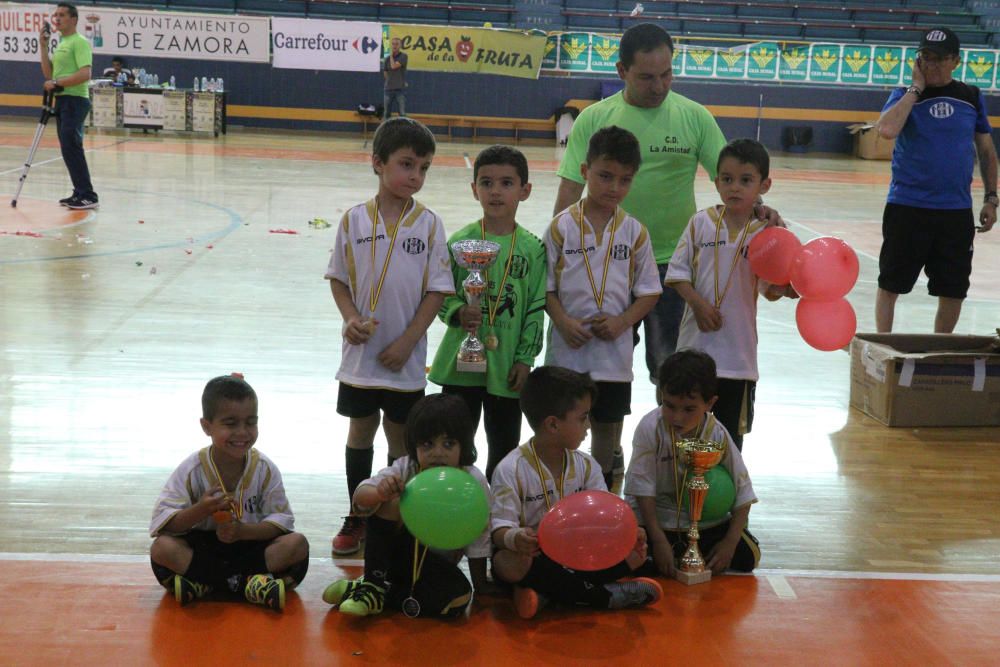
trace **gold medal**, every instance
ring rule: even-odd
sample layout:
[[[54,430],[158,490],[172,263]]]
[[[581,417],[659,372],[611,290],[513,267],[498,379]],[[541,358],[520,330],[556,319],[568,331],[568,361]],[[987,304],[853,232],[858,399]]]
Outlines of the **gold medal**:
[[[484,338],[484,344],[487,350],[494,351],[498,348],[499,342],[498,338],[494,332],[490,331]]]

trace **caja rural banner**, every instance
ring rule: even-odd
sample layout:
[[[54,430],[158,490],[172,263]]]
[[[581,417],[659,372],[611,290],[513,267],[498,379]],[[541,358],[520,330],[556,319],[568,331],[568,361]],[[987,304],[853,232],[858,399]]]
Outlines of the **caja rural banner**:
[[[94,53],[139,58],[175,58],[211,61],[270,62],[270,18],[264,17],[119,10],[80,5],[77,31],[91,42]],[[56,5],[9,4],[0,4],[0,60],[37,60],[39,17],[48,20]]]
[[[675,50],[673,65],[678,76],[757,81],[810,82],[827,84],[896,86],[910,82],[916,47],[828,43],[792,44],[764,41],[733,48],[705,47],[681,45]],[[594,73],[615,73],[614,64],[618,58],[618,38],[599,34],[574,32],[570,33],[552,33],[547,36],[542,68],[548,70]],[[1000,89],[1000,50],[962,49],[962,62],[955,72],[955,78],[985,89]]]
[[[324,70],[376,72],[380,70],[380,63],[382,28],[380,23],[366,22],[318,20],[275,17],[271,20],[273,63],[274,68]]]
[[[387,56],[391,38],[401,39],[401,49],[408,57],[408,68],[414,70],[467,73],[483,73],[537,79],[546,47],[546,36],[541,34],[529,34],[517,31],[484,28],[431,26],[402,24],[393,24],[384,26],[383,47]]]

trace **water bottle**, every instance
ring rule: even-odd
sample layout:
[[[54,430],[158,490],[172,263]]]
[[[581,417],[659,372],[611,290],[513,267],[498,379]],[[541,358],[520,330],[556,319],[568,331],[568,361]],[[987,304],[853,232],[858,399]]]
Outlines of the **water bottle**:
[[[221,76],[218,80],[218,84],[217,91],[221,93],[224,92],[224,81],[222,77]]]
[[[169,82],[169,88],[172,89],[176,89],[176,83],[175,76],[171,74]]]
[[[193,92],[199,92],[199,84],[198,77],[194,77],[193,85],[192,88]]]
[[[201,78],[201,90],[204,92],[208,92],[208,82],[207,77],[203,76]]]
[[[159,85],[158,74],[153,74],[152,77],[152,83],[153,87],[158,87]]]

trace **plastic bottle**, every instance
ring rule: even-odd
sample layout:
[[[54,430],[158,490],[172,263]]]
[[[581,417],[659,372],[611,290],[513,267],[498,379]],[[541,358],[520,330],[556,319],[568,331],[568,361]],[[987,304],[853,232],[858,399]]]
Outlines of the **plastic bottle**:
[[[158,74],[153,74],[152,77],[152,83],[153,87],[158,87],[159,83]]]
[[[176,89],[176,83],[175,76],[171,74],[169,81],[169,88],[172,89]]]
[[[202,92],[208,92],[208,81],[207,77],[203,76],[201,78],[201,88]]]
[[[218,80],[217,92],[224,92],[224,81],[222,77],[221,76]]]
[[[198,77],[194,77],[193,85],[192,88],[193,92],[199,92],[199,84]]]

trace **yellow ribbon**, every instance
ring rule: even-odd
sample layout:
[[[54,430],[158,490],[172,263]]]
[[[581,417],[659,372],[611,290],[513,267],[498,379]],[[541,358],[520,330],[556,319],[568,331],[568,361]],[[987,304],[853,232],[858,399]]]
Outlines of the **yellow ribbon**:
[[[549,500],[546,484],[546,478],[541,463],[534,446],[533,441],[531,437],[529,444],[533,457],[533,462],[537,473],[539,477],[543,494],[543,498],[546,504],[547,511],[551,511],[552,505]],[[557,501],[563,497],[563,480],[566,463],[566,453],[564,449],[563,454],[563,475],[562,473],[557,481],[553,476],[553,481],[558,495]]]
[[[397,220],[391,236],[390,246],[387,253],[376,288],[376,284],[373,279],[370,294],[370,314],[374,315],[377,304],[380,299],[381,292],[394,249],[397,236],[401,222],[408,207],[409,201],[404,204]],[[371,248],[372,270],[374,275],[376,264],[376,249],[377,229],[379,217],[379,202],[376,196],[375,203],[375,207],[373,219]]]
[[[754,220],[753,216],[749,219],[742,229],[724,289],[720,296],[719,289],[719,246],[722,228],[726,226],[724,218],[726,208],[724,205],[717,222],[716,229],[715,244],[713,248],[715,261],[713,267],[715,283],[715,307],[720,308],[723,301],[730,286],[735,269],[739,259],[741,250],[751,224]]]
[[[496,316],[502,297],[504,288],[511,270],[514,253],[516,245],[517,227],[516,222],[512,234],[511,241],[502,279],[499,284],[495,299],[491,301],[488,289],[486,295],[488,306],[488,326],[492,330]],[[480,223],[482,235],[482,239],[486,240],[485,218],[481,218]]]
[[[583,200],[578,201],[578,216],[581,250],[592,291],[599,311],[602,309],[605,290],[613,248],[614,237],[619,223],[618,206],[612,215],[611,220],[611,235],[607,246],[601,287],[598,293],[585,245],[585,237]],[[595,231],[595,248],[597,244],[597,235]]]

